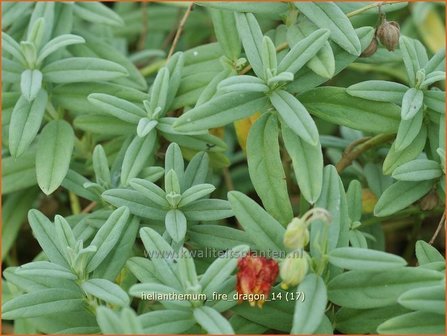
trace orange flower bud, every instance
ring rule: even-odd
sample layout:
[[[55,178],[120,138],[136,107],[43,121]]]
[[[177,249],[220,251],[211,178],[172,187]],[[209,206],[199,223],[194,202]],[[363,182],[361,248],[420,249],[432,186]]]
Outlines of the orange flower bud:
[[[251,253],[238,260],[237,284],[236,285],[238,301],[240,303],[247,300],[252,307],[256,305],[261,308],[265,301],[268,297],[272,286],[277,278],[279,272],[279,268],[278,264],[275,260],[256,256]]]

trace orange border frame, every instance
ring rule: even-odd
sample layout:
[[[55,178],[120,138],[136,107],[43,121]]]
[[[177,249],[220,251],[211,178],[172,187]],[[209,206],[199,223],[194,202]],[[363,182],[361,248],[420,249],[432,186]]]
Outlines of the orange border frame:
[[[312,2],[308,0],[293,1],[289,0],[283,1],[277,0],[262,0],[258,1],[250,0],[241,1],[235,0],[201,0],[201,2]],[[190,2],[192,1],[180,0],[176,1],[170,0],[162,0],[158,1],[152,0],[144,0],[140,1],[130,0],[104,0],[101,2],[157,2],[161,3],[178,2]],[[446,3],[445,12],[447,18],[447,0],[441,1],[419,0],[421,1],[413,0],[407,0],[407,2],[442,2]],[[10,2],[45,2],[45,0],[37,0],[33,1],[29,0],[13,0]],[[2,3],[9,1],[0,0],[0,25],[2,21]],[[336,0],[333,2],[365,2],[358,0]],[[3,214],[2,209],[3,201],[2,203],[3,197],[0,192],[0,215]],[[445,234],[447,219],[445,219],[444,226],[445,246],[447,246],[447,235]],[[0,307],[0,335],[4,335],[2,333],[1,304]],[[3,278],[0,278],[0,297],[2,297],[2,292]],[[93,2],[97,0],[78,0],[75,2]],[[0,124],[2,124],[2,108],[0,105]],[[0,236],[2,236],[2,219],[0,219]],[[55,0],[51,2],[68,2],[71,0]],[[2,142],[2,128],[0,128],[0,146]],[[2,175],[2,165],[1,163],[2,159],[0,156],[0,175]],[[79,336],[83,336],[83,334],[67,334],[65,335]],[[391,0],[389,1],[382,1],[385,2],[402,2],[397,0]],[[0,272],[2,271],[3,263],[0,263]],[[2,69],[2,61],[0,58],[0,69]],[[0,91],[0,102],[2,98],[2,91]],[[447,258],[447,249],[443,257]],[[0,51],[2,47],[2,43],[0,39]],[[162,334],[174,336],[178,334]],[[325,1],[318,0],[314,2],[327,2]],[[2,83],[0,80],[0,90],[2,87]],[[2,185],[2,181],[0,179],[0,189]],[[447,211],[447,203],[445,206],[445,211]],[[2,247],[0,239],[0,252]],[[447,325],[447,314],[445,320]],[[447,31],[447,22],[445,27]],[[447,286],[447,277],[445,280]],[[446,38],[446,46],[447,44],[447,36]],[[447,108],[447,101],[446,103],[446,110]],[[248,336],[254,336],[252,335],[245,335]],[[447,123],[446,125],[446,131],[447,129]],[[447,307],[447,301],[446,303],[446,309]],[[266,333],[261,335],[267,335]]]

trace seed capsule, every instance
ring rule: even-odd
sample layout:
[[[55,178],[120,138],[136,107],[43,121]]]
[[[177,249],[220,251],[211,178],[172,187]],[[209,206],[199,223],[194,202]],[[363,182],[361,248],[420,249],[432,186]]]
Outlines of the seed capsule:
[[[377,50],[378,46],[377,38],[375,37],[374,36],[371,42],[365,50],[361,53],[360,57],[369,57],[373,55]]]
[[[420,204],[420,206],[421,210],[426,211],[432,210],[434,208],[438,205],[439,201],[438,195],[437,194],[434,190],[421,199]]]
[[[383,45],[390,51],[394,51],[399,43],[400,31],[400,27],[398,23],[394,21],[387,21],[385,18],[380,25],[376,30],[376,36]]]

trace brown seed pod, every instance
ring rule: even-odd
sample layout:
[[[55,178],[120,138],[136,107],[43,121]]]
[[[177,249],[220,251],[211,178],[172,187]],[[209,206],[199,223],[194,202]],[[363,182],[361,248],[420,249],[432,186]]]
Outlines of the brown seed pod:
[[[399,41],[400,33],[400,27],[398,23],[394,21],[387,21],[385,18],[382,23],[377,27],[376,32],[376,36],[379,41],[390,51],[394,51],[398,45]]]
[[[372,40],[366,49],[361,53],[360,57],[369,57],[373,55],[377,50],[378,46],[377,38],[375,37],[374,36]]]
[[[420,206],[421,210],[426,211],[432,210],[434,208],[438,205],[439,201],[438,195],[437,195],[436,191],[433,190],[423,198],[422,198],[420,202]]]

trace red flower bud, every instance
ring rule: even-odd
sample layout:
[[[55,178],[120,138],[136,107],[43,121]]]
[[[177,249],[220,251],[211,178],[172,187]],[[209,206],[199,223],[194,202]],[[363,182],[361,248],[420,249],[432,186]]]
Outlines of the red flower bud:
[[[256,305],[261,308],[265,301],[268,297],[272,286],[277,278],[279,271],[278,263],[274,260],[263,257],[257,257],[251,253],[238,260],[237,284],[236,285],[239,303],[247,300],[252,307]]]

